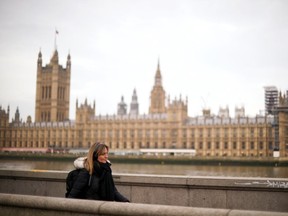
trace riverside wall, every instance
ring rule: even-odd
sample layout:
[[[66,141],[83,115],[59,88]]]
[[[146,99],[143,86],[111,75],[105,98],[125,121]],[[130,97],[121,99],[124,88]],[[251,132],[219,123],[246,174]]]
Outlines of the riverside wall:
[[[0,211],[3,216],[9,215],[26,216],[34,215],[49,216],[87,216],[91,215],[98,216],[175,216],[236,216],[287,216],[288,213],[265,211],[251,211],[227,209],[200,208],[192,207],[173,206],[149,204],[122,203],[98,201],[70,199],[51,197],[25,195],[3,194],[0,193]]]
[[[178,176],[147,175],[113,174],[117,189],[133,203],[144,204],[163,205],[200,208],[227,209],[232,209],[254,211],[288,212],[288,179],[278,178],[235,178],[213,177],[196,177]],[[63,198],[66,190],[65,181],[68,172],[64,171],[54,171],[36,170],[28,171],[0,170],[0,193],[29,195],[38,196]]]

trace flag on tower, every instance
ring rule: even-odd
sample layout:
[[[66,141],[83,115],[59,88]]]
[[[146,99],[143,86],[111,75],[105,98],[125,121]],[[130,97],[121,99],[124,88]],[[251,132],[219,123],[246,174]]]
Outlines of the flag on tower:
[[[56,39],[57,41],[57,36],[59,33],[57,29],[55,27],[55,31],[54,44],[55,50],[57,50],[57,42]]]

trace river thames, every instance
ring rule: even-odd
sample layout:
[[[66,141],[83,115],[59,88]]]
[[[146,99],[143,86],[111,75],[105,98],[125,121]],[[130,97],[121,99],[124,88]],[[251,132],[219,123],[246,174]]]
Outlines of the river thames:
[[[155,164],[135,163],[137,164],[127,163],[112,163],[112,167],[113,173],[138,174],[166,175],[198,176],[206,176],[229,177],[257,177],[280,178],[288,178],[288,167],[259,166],[246,166],[210,165],[197,165]],[[23,160],[19,159],[13,159],[1,158],[0,163],[0,169],[11,170],[45,170],[68,171],[74,169],[73,161],[42,161],[27,159]]]

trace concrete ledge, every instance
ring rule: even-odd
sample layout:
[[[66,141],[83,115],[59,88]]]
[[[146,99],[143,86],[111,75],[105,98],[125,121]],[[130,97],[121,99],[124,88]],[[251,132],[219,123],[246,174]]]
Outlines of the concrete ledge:
[[[134,203],[197,207],[203,208],[224,209],[231,209],[280,212],[288,212],[288,179],[274,178],[236,178],[214,177],[196,177],[178,176],[148,175],[114,174],[113,177],[119,191]],[[53,197],[64,197],[66,188],[65,181],[68,172],[62,171],[30,170],[30,171],[0,170],[0,193],[29,195]]]
[[[124,174],[114,173],[113,176],[115,182],[119,184],[123,184],[127,183],[135,185],[146,185],[148,184],[157,186],[158,185],[166,185],[170,187],[180,187],[184,188],[195,187],[200,188],[205,187],[220,188],[231,188],[239,190],[245,190],[250,188],[254,190],[264,190],[275,191],[288,192],[288,179],[282,178],[252,178],[244,177],[246,178],[234,177],[211,177],[195,176],[191,177],[185,176],[160,175]],[[15,170],[0,170],[0,178],[15,179],[39,179],[47,181],[52,181],[65,182],[66,176],[67,178],[68,171],[33,170],[28,171]]]
[[[100,215],[113,216],[117,215],[122,216],[176,216],[191,216],[195,215],[200,216],[206,216],[210,215],[219,216],[251,216],[249,215],[260,216],[287,216],[287,213],[255,211],[251,211],[224,209],[195,208],[191,207],[168,206],[164,205],[153,205],[145,204],[123,203],[98,201],[82,200],[61,198],[24,195],[2,194],[0,192],[0,209],[1,215],[40,215],[45,216],[51,215],[55,216],[78,215]]]

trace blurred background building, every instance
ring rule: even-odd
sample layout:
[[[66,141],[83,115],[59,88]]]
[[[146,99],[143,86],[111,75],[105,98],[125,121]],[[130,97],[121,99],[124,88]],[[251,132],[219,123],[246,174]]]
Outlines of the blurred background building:
[[[183,99],[181,95],[172,99],[165,94],[159,60],[156,70],[154,81],[150,95],[150,104],[148,114],[139,114],[137,93],[136,89],[133,90],[131,103],[128,107],[123,96],[118,104],[116,115],[97,115],[95,101],[90,105],[87,100],[80,104],[76,100],[76,120],[69,119],[71,58],[70,53],[67,58],[66,68],[59,64],[56,48],[49,64],[43,67],[41,51],[38,55],[35,107],[35,122],[30,115],[24,122],[20,117],[20,112],[18,108],[13,119],[9,123],[10,108],[5,109],[0,106],[0,146],[2,151],[16,150],[51,151],[71,151],[77,149],[88,149],[94,142],[104,142],[110,146],[111,152],[132,152],[136,153],[144,149],[158,149],[158,153],[163,149],[188,150],[194,150],[195,156],[232,157],[268,157],[273,156],[273,152],[277,151],[280,157],[288,157],[288,108],[287,93],[278,92],[277,88],[273,86],[265,87],[265,114],[250,117],[246,116],[244,107],[235,107],[235,116],[231,117],[228,107],[220,108],[217,115],[211,113],[211,109],[203,109],[203,115],[192,117],[188,116],[188,98]]]

